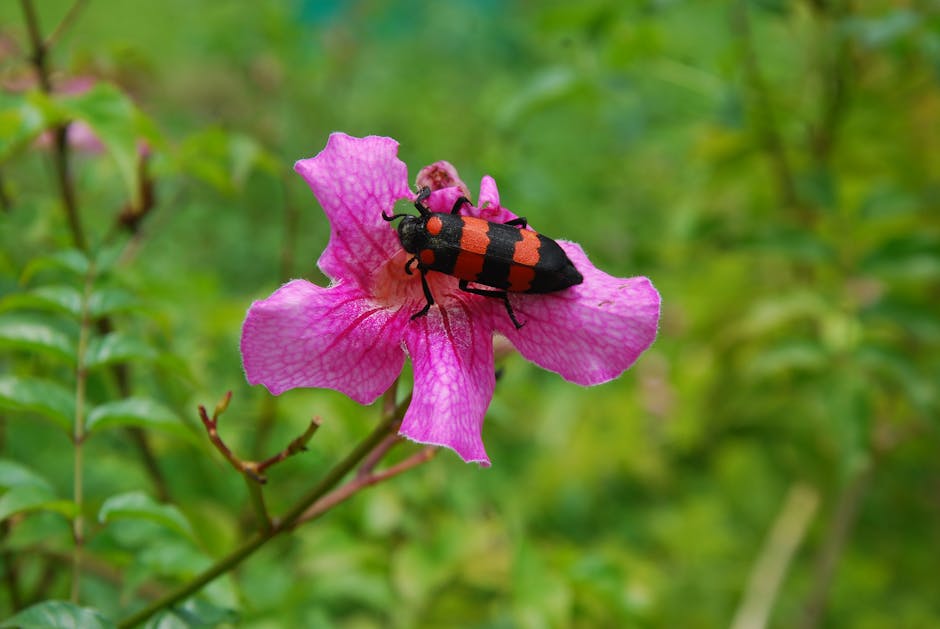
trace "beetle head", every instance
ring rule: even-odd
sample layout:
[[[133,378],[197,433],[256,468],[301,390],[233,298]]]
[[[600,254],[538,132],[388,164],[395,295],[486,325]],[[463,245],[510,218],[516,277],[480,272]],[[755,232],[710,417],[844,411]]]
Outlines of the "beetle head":
[[[405,215],[397,228],[398,236],[402,246],[408,253],[416,253],[419,249],[423,248],[427,237],[426,229],[424,225],[424,219],[420,217]]]

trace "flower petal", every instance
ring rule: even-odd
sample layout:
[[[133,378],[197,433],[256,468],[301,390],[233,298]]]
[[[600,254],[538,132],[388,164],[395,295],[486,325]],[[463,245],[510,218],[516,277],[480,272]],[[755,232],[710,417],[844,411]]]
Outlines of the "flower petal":
[[[352,280],[365,287],[372,272],[400,248],[395,232],[382,218],[382,212],[391,213],[397,200],[415,198],[408,185],[407,167],[397,156],[398,143],[390,138],[375,136],[356,138],[340,133],[332,133],[324,149],[315,157],[297,161],[294,169],[304,177],[329,219],[331,228],[330,242],[318,261],[319,268],[332,279]]]
[[[494,178],[486,174],[481,181],[479,199],[480,206],[490,204],[498,207],[500,203],[498,189]]]
[[[495,379],[491,320],[475,311],[472,304],[454,300],[447,309],[432,308],[427,316],[414,320],[405,331],[405,343],[413,364],[414,376],[414,389],[412,401],[402,423],[400,434],[417,442],[443,446],[453,449],[465,462],[477,462],[489,467],[490,462],[483,445],[481,434],[484,416],[493,394]]]
[[[432,212],[450,213],[455,203],[460,196],[465,196],[459,187],[453,186],[434,190],[425,202],[425,206]],[[460,210],[458,214],[465,215],[469,215],[473,211],[465,204]]]
[[[340,391],[359,403],[369,404],[389,388],[402,369],[405,357],[401,347],[402,330],[408,321],[407,316],[378,307],[371,303],[355,284],[341,284],[325,289],[303,280],[294,280],[284,285],[267,299],[254,302],[248,312],[242,330],[241,349],[246,376],[250,384],[263,384],[275,395],[295,387],[325,387]]]
[[[597,384],[611,380],[630,367],[655,339],[660,312],[660,295],[646,277],[619,278],[608,275],[594,267],[578,244],[558,241],[585,279],[583,283],[558,292],[541,295],[510,295],[516,316],[524,326],[517,331],[506,316],[495,321],[499,331],[507,337],[524,357],[544,368],[558,373],[568,380],[583,385]]]
[[[458,211],[461,215],[478,217],[491,222],[505,223],[518,217],[515,214],[499,205],[499,197],[495,182],[491,176],[485,176],[482,181],[479,200],[477,205],[465,205]],[[437,189],[432,188],[432,192],[426,203],[427,207],[433,212],[451,213],[454,204],[459,196],[467,196],[464,187],[451,186]],[[425,170],[436,166],[436,164],[425,168]],[[459,186],[463,186],[462,181]]]
[[[470,194],[468,188],[460,178],[455,167],[448,162],[442,160],[424,167],[419,172],[416,178],[416,185],[419,190],[426,186],[433,191],[449,187],[455,187],[459,189],[459,194],[469,198]]]
[[[495,180],[491,176],[487,175],[481,180],[480,193],[478,203],[479,208],[475,215],[488,221],[500,223],[505,223],[518,217],[500,205],[499,194]]]

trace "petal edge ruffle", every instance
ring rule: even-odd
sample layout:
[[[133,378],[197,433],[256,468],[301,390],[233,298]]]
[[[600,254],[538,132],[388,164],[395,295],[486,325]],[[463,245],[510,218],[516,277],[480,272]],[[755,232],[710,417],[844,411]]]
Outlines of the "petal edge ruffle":
[[[390,312],[369,302],[354,285],[341,284],[326,289],[303,280],[294,280],[284,285],[267,299],[255,301],[249,309],[242,330],[241,351],[247,379],[250,384],[263,384],[275,395],[296,387],[323,387],[338,390],[359,403],[369,404],[390,387],[401,371],[404,361],[404,353],[401,347],[402,329],[408,318],[396,312]]]
[[[447,310],[433,309],[426,316],[416,320],[406,330],[405,341],[414,369],[414,389],[412,401],[404,417],[400,431],[402,435],[416,442],[447,447],[453,450],[466,462],[476,462],[486,466],[491,465],[483,444],[481,433],[485,414],[493,394],[495,383],[492,330],[486,318],[480,318],[467,303]]]
[[[390,138],[375,136],[357,138],[341,133],[332,133],[324,149],[314,157],[297,161],[294,168],[307,182],[329,219],[331,232],[329,243],[317,262],[321,270],[333,280],[355,281],[361,286],[366,286],[373,271],[400,248],[394,229],[382,219],[382,211],[392,213],[397,200],[414,198],[408,184],[407,166],[397,157],[398,143]]]
[[[584,283],[556,293],[541,295],[520,295],[511,297],[517,318],[524,323],[522,330],[516,330],[507,319],[497,319],[498,330],[506,336],[525,358],[580,385],[595,385],[614,379],[630,367],[655,339],[660,315],[660,296],[647,277],[618,278],[608,275],[592,265],[579,245],[559,240],[561,246],[584,277]]]

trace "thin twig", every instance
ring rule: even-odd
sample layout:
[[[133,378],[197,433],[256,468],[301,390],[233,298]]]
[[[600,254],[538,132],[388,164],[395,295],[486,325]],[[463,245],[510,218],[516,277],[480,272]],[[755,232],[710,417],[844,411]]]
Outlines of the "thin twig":
[[[853,74],[851,70],[850,40],[840,29],[850,9],[849,3],[836,0],[832,2],[810,2],[822,30],[822,41],[816,46],[822,57],[815,65],[822,69],[820,80],[822,95],[818,122],[810,126],[809,144],[817,164],[824,165],[828,163],[835,145],[840,122],[848,104],[849,79]]]
[[[387,417],[393,415],[398,404],[397,399],[397,394],[399,379],[396,378],[395,380],[386,392],[382,395],[381,410],[383,417]]]
[[[231,570],[271,539],[284,532],[291,530],[301,515],[313,504],[333,488],[393,430],[405,410],[396,409],[396,414],[386,418],[342,460],[336,465],[305,495],[301,497],[283,517],[272,522],[270,530],[258,532],[237,548],[192,580],[117,624],[119,629],[129,629],[143,622],[159,610],[174,605],[190,596],[221,575]]]
[[[55,561],[45,556],[43,565],[39,575],[35,580],[35,585],[33,589],[23,602],[27,606],[33,603],[50,597],[50,592],[53,588],[62,572],[60,565]],[[71,557],[68,557],[68,561],[71,561]]]
[[[815,488],[800,483],[791,487],[750,575],[743,598],[732,623],[732,629],[762,629],[767,626],[767,622],[773,609],[781,583],[818,507],[819,495]]]
[[[404,460],[382,471],[358,474],[351,480],[344,485],[326,495],[311,506],[296,522],[295,526],[314,520],[362,490],[391,478],[416,467],[430,460],[436,455],[438,448],[433,446],[428,446]]]
[[[778,126],[769,91],[759,65],[753,41],[747,0],[738,0],[733,10],[733,23],[741,47],[743,66],[747,83],[753,99],[755,109],[756,131],[770,162],[781,203],[786,208],[800,208],[799,198],[792,170]]]
[[[232,394],[230,390],[219,404],[218,404],[212,417],[210,418],[204,406],[200,405],[198,411],[201,420],[206,430],[211,443],[223,456],[239,473],[248,475],[253,477],[256,482],[261,483],[266,482],[263,478],[254,473],[253,469],[247,468],[243,463],[230,449],[221,438],[218,433],[218,419],[231,398]]]
[[[260,462],[242,460],[233,453],[218,433],[218,420],[230,403],[232,394],[230,390],[217,405],[211,419],[203,405],[198,408],[200,418],[208,434],[210,441],[229,463],[242,475],[245,480],[251,504],[260,525],[261,532],[268,533],[274,527],[267,508],[262,489],[267,480],[264,474],[265,470],[291,456],[307,450],[307,444],[322,423],[315,416],[303,434],[291,441],[288,446],[276,454]]]
[[[31,60],[37,73],[37,79],[42,90],[46,93],[51,93],[52,89],[46,59],[48,50],[43,40],[37,14],[31,0],[21,0],[21,6],[23,10],[27,28],[32,48],[32,53]]]
[[[268,511],[263,492],[263,485],[247,474],[246,472],[243,476],[249,496],[250,501],[261,531],[265,533],[270,532],[273,526],[272,519]]]
[[[319,417],[314,417],[303,434],[291,441],[288,446],[278,453],[259,463],[255,463],[255,470],[260,475],[268,468],[284,460],[289,457],[302,452],[307,451],[307,444],[321,425],[321,421]]]
[[[79,14],[87,3],[87,0],[75,0],[66,14],[45,41],[44,45],[47,50],[52,48],[62,36],[75,22]]]
[[[88,247],[81,221],[69,162],[68,123],[55,126],[53,130],[54,142],[53,159],[60,196],[75,247],[86,252]],[[37,14],[31,0],[20,0],[25,17],[32,49],[31,59],[42,91],[48,95],[53,91],[47,62],[49,50],[43,40]]]
[[[813,574],[813,582],[803,610],[802,618],[799,627],[803,629],[814,629],[821,624],[836,567],[850,536],[860,506],[874,476],[875,462],[871,459],[862,464],[840,493],[833,515],[826,532]]]
[[[91,316],[89,308],[94,282],[95,267],[92,262],[86,275],[81,308],[81,323],[76,355],[75,409],[73,429],[73,446],[74,454],[73,477],[73,500],[77,509],[72,524],[74,542],[70,599],[74,603],[79,602],[84,544],[83,488],[84,468],[85,414],[87,375],[85,364],[85,357],[91,333]]]
[[[12,611],[17,611],[23,607],[23,598],[20,580],[19,562],[17,553],[6,548],[0,554],[0,558],[3,564],[3,579],[5,583],[8,597]],[[6,547],[6,538],[10,535],[11,525],[10,520],[5,520],[0,525],[0,540]]]
[[[386,455],[391,448],[403,441],[397,434],[392,434],[383,442],[376,447],[364,461],[357,472],[357,476],[363,477],[371,474],[377,465]]]
[[[211,443],[238,472],[248,477],[258,484],[265,484],[267,480],[264,474],[265,470],[291,456],[307,450],[306,445],[320,426],[321,422],[319,418],[314,417],[303,434],[293,440],[282,450],[276,454],[260,462],[243,460],[233,453],[218,433],[218,420],[227,407],[232,394],[230,390],[217,406],[211,419],[203,405],[198,407],[199,416],[206,430]]]
[[[0,211],[8,212],[12,209],[13,203],[9,193],[8,193],[2,171],[0,169]]]
[[[137,156],[137,192],[128,199],[116,216],[116,218],[104,240],[104,244],[112,241],[120,234],[125,233],[129,234],[132,240],[138,238],[142,230],[143,221],[150,215],[157,205],[156,185],[150,170],[150,163],[151,157],[149,151],[143,151],[139,149]]]

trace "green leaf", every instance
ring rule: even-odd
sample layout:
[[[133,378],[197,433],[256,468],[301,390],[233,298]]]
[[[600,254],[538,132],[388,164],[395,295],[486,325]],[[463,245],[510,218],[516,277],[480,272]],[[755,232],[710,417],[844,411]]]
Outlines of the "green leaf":
[[[239,620],[239,615],[235,610],[218,606],[202,599],[198,598],[188,600],[182,604],[161,612],[145,625],[145,629],[184,629],[198,627],[214,627],[224,624],[236,625]]]
[[[27,146],[45,130],[63,120],[60,110],[46,95],[38,91],[21,94],[5,94],[0,109],[0,162],[4,161],[19,150]]]
[[[96,407],[89,413],[86,423],[86,431],[94,432],[121,426],[134,426],[151,429],[156,429],[176,435],[193,439],[193,434],[174,412],[154,400],[145,398],[127,398],[106,403]]]
[[[811,291],[799,290],[783,293],[754,302],[747,313],[742,316],[735,327],[734,334],[746,338],[758,338],[788,328],[799,322],[816,320],[828,312],[827,304],[820,295]]]
[[[147,581],[155,577],[168,577],[172,579],[190,579],[194,576],[205,571],[214,562],[197,547],[193,538],[179,536],[174,533],[168,533],[165,528],[151,521],[142,519],[134,521],[127,521],[114,535],[121,536],[132,530],[131,536],[139,540],[134,547],[138,548],[135,559],[135,567]]]
[[[81,291],[71,286],[65,285],[54,285],[50,286],[41,286],[22,293],[16,293],[6,296],[0,303],[0,310],[32,309],[53,312],[64,312],[77,318],[81,315],[82,299]]]
[[[861,268],[864,272],[886,278],[915,281],[934,280],[940,277],[940,239],[928,232],[920,232],[886,241],[861,261]]]
[[[813,373],[820,371],[827,365],[827,356],[817,343],[799,341],[789,341],[781,343],[777,346],[756,356],[749,362],[749,372],[752,377],[761,378],[775,378],[785,374],[798,371]]]
[[[107,523],[117,520],[124,519],[145,520],[154,522],[168,529],[191,539],[194,537],[191,525],[179,509],[172,505],[158,503],[146,494],[140,491],[134,491],[114,496],[106,500],[99,511],[98,518],[101,523]]]
[[[812,263],[830,263],[835,257],[834,251],[831,246],[812,233],[804,230],[798,230],[778,225],[769,225],[766,230],[750,239],[745,239],[741,246],[759,253],[775,254],[791,260]]]
[[[890,45],[908,36],[917,27],[921,20],[917,12],[904,8],[887,12],[874,18],[851,18],[844,21],[847,31],[866,47],[877,49]]]
[[[583,73],[579,73],[568,67],[557,66],[547,68],[528,76],[525,81],[521,82],[511,98],[507,99],[496,117],[497,127],[504,128],[512,126],[552,104],[563,101],[589,84]]]
[[[922,343],[940,343],[940,319],[938,319],[936,309],[932,303],[905,299],[892,296],[887,296],[863,311],[863,320],[867,325],[886,324],[903,331],[905,335],[911,335],[915,337]]]
[[[34,486],[45,487],[51,491],[51,485],[42,477],[37,473],[18,462],[7,459],[0,459],[0,488],[4,489],[8,489],[19,486]]]
[[[125,245],[122,243],[102,246],[94,255],[94,268],[97,276],[100,277],[107,275],[120,261],[121,257],[125,250]]]
[[[751,4],[760,9],[779,15],[785,15],[791,10],[790,0],[750,0]]]
[[[75,249],[58,250],[55,254],[32,259],[24,270],[21,281],[27,284],[38,272],[49,270],[56,270],[65,271],[71,275],[82,279],[88,274],[90,267],[89,259],[82,251]]]
[[[158,353],[141,341],[118,332],[114,332],[102,337],[93,338],[89,344],[85,359],[85,365],[88,369],[118,362],[147,361],[155,359]]]
[[[25,378],[13,376],[0,376],[0,408],[17,411],[25,411],[37,413],[50,419],[68,433],[71,434],[75,411],[74,397],[71,393],[59,385],[49,381],[33,378]]]
[[[76,506],[74,502],[57,498],[50,487],[42,485],[20,485],[7,490],[0,498],[0,522],[15,514],[33,511],[50,511],[59,513],[68,518],[73,517],[76,512]]]
[[[115,629],[116,625],[94,609],[81,607],[73,603],[64,601],[49,600],[34,605],[22,611],[0,624],[0,628],[33,629]]]
[[[89,312],[94,317],[99,317],[129,310],[139,305],[139,300],[132,294],[122,289],[114,288],[103,288],[93,292],[89,300]]]
[[[265,150],[261,144],[253,137],[247,135],[229,133],[229,154],[232,166],[231,172],[233,181],[240,189],[244,184],[250,175],[256,170],[266,171],[271,174],[277,175],[279,168],[279,160]]]
[[[146,120],[127,95],[114,86],[106,83],[99,83],[87,92],[63,99],[62,104],[70,116],[89,125],[104,145],[114,160],[127,189],[128,196],[138,205],[140,191],[138,165],[139,157],[138,142],[143,134]]]
[[[253,138],[217,129],[208,129],[187,138],[178,151],[176,167],[182,172],[198,178],[212,186],[222,193],[232,195],[239,190],[252,172],[260,170],[276,174],[278,170],[278,161]]]
[[[879,387],[902,392],[914,406],[927,416],[936,410],[938,397],[936,385],[933,374],[925,374],[911,359],[909,354],[891,347],[885,347],[869,344],[860,348],[855,362],[874,375],[872,388]]]
[[[56,322],[38,317],[20,314],[11,314],[0,317],[0,347],[11,347],[44,353],[53,357],[67,360],[74,364],[75,358],[75,343],[70,335]]]

